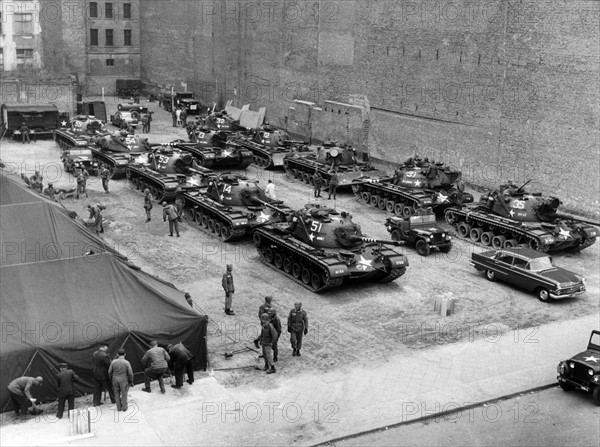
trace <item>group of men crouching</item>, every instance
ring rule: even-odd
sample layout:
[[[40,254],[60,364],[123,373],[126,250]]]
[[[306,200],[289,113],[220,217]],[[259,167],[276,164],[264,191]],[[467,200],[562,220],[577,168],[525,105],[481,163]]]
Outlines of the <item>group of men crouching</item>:
[[[128,411],[128,389],[134,385],[134,376],[130,362],[125,359],[127,352],[123,349],[119,349],[117,358],[111,361],[106,343],[102,343],[97,351],[93,355],[93,376],[95,384],[93,394],[93,406],[102,406],[102,394],[107,390],[113,406],[109,409],[120,411]],[[187,374],[187,381],[190,385],[194,383],[193,362],[194,355],[183,343],[169,344],[166,350],[158,345],[157,341],[152,341],[150,349],[145,353],[141,361],[144,366],[144,375],[145,387],[141,390],[151,393],[151,381],[157,379],[162,393],[166,393],[163,377],[171,371],[175,378],[175,383],[172,388],[178,389],[183,387],[184,372]],[[30,405],[34,407],[28,412],[33,415],[41,414],[42,410],[36,405],[37,399],[32,396],[31,391],[34,386],[41,386],[44,382],[43,376],[29,377],[23,376],[11,381],[8,388],[16,416],[26,416]],[[60,371],[55,378],[58,391],[58,407],[56,417],[62,419],[66,401],[69,411],[74,409],[75,393],[75,384],[81,381],[80,377],[64,363],[60,363],[59,367]]]

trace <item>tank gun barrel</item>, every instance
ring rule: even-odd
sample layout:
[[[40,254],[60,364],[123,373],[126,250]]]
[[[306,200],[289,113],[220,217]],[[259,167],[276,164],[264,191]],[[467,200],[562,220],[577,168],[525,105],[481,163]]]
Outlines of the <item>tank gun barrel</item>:
[[[278,212],[287,214],[285,210],[282,209],[277,207],[276,204],[278,205],[283,204],[283,201],[274,201],[274,203],[270,203],[262,200],[257,197],[253,197],[253,200],[261,204],[266,206],[271,209]]]
[[[571,215],[559,213],[555,213],[550,217],[554,218],[574,221],[584,223],[595,226],[600,227],[600,222],[595,221],[591,220],[585,219]]]
[[[309,143],[308,141],[298,140],[284,140],[283,142],[285,146],[296,145],[308,145]]]
[[[382,244],[387,245],[393,245],[397,246],[404,245],[403,241],[388,240],[366,237],[352,236],[351,235],[350,240],[354,242],[360,242],[358,241],[366,242]]]

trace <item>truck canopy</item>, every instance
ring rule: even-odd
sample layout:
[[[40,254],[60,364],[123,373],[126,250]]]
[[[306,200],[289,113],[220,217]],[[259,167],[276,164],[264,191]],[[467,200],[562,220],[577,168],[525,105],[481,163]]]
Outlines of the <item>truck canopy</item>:
[[[6,109],[7,112],[24,113],[30,113],[35,112],[39,113],[48,112],[57,112],[58,114],[58,109],[56,105],[52,104],[2,104],[2,109]]]

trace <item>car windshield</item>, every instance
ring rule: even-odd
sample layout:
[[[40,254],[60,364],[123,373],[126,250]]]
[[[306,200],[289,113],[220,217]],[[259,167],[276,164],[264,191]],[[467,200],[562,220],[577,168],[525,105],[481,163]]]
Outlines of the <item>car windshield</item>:
[[[409,217],[411,224],[415,225],[424,224],[435,224],[436,222],[436,216],[433,214],[429,214],[425,215],[417,215]]]
[[[530,261],[528,266],[529,270],[534,271],[541,271],[550,269],[554,268],[551,261],[550,257],[541,257],[539,258],[535,258]]]

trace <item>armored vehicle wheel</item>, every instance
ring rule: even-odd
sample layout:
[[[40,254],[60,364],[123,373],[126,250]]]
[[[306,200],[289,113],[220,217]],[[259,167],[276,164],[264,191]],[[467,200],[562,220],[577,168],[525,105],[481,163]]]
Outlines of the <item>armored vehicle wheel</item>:
[[[302,272],[302,268],[300,264],[298,263],[294,263],[292,267],[292,274],[294,278],[299,279],[300,279]]]
[[[490,246],[492,242],[492,240],[494,236],[493,232],[489,231],[487,232],[483,232],[481,235],[481,243],[486,246]]]
[[[188,218],[192,221],[195,221],[195,212],[194,208],[187,208],[186,210],[185,208],[185,213]]]
[[[316,290],[322,287],[323,283],[320,276],[317,273],[313,272],[311,278],[311,284],[312,288]]]
[[[592,394],[594,403],[598,406],[600,406],[600,387],[598,384],[594,389],[593,393]]]
[[[427,242],[422,239],[418,240],[415,247],[418,254],[422,256],[428,256],[430,252],[430,247]]]
[[[401,236],[400,232],[396,229],[391,232],[391,236],[392,240],[396,241],[400,241],[401,240]]]
[[[384,198],[380,198],[377,205],[378,205],[379,209],[384,210],[386,210],[387,201],[388,200]]]
[[[311,182],[310,175],[307,173],[302,173],[303,179],[303,181],[307,184],[311,184]]]
[[[365,204],[369,204],[371,199],[371,195],[370,193],[365,191],[361,193],[361,198],[364,202]]]
[[[293,169],[292,171],[292,175],[294,179],[298,179],[300,175],[297,169]]]
[[[565,382],[561,382],[563,381],[559,382],[559,386],[560,386],[562,390],[568,392],[573,390],[574,389],[573,386]]]
[[[266,247],[263,252],[265,259],[268,263],[272,264],[274,260],[274,255],[272,250],[270,247]]]
[[[377,207],[380,199],[381,198],[377,195],[372,195],[370,199],[370,205],[374,207]]]
[[[403,216],[403,207],[404,207],[402,203],[396,203],[394,207],[394,213],[399,216]]]
[[[231,235],[231,226],[223,224],[221,227],[221,236],[224,240],[228,239]]]
[[[215,223],[214,219],[210,218],[208,220],[208,230],[213,233],[214,233],[215,227]]]
[[[468,224],[464,222],[461,222],[458,226],[458,232],[460,236],[464,238],[469,237],[471,229],[471,225]]]
[[[290,274],[292,270],[292,262],[290,258],[285,258],[283,261],[283,269],[285,273]]]
[[[201,217],[201,225],[204,229],[208,229],[209,227],[209,217],[203,214]]]
[[[488,280],[491,281],[496,281],[496,276],[494,271],[488,269],[488,270],[485,271],[485,275]]]
[[[445,253],[449,253],[451,251],[452,247],[451,243],[446,245],[443,245],[439,246],[439,248],[440,252]]]
[[[469,236],[471,240],[475,242],[479,242],[481,238],[483,231],[481,228],[472,228],[469,233]]]
[[[307,268],[303,268],[302,271],[302,275],[301,280],[302,278],[303,283],[308,285],[311,284],[312,275],[311,274],[310,270]]]
[[[394,213],[395,208],[396,204],[395,201],[391,200],[388,200],[386,203],[385,208],[386,206],[386,211],[389,213]]]
[[[409,218],[413,213],[413,208],[407,205],[404,205],[402,212],[403,217],[405,218]]]
[[[277,253],[274,257],[274,265],[279,269],[281,269],[283,266],[283,257],[280,255],[282,254]]]
[[[200,210],[196,210],[194,214],[194,219],[197,224],[202,225],[203,214],[202,213]]]
[[[506,238],[507,237],[499,235],[492,238],[492,247],[496,248],[497,249],[503,248]]]
[[[536,289],[536,293],[539,300],[543,302],[548,302],[550,298],[549,291],[546,289],[542,287]]]
[[[519,244],[518,243],[516,239],[507,239],[504,243],[503,248],[510,248],[514,247]]]
[[[214,232],[219,238],[221,235],[221,226],[222,228],[221,222],[220,222],[216,220],[214,222]]]
[[[312,175],[308,174],[307,173],[308,183],[309,184],[314,186],[314,181]]]
[[[353,186],[352,184],[352,190],[353,194],[359,194],[360,189],[358,185],[354,184]]]

